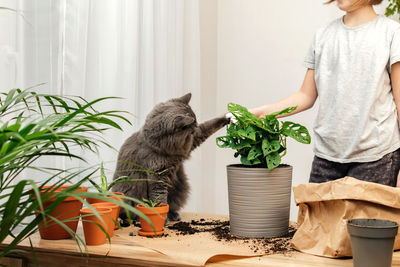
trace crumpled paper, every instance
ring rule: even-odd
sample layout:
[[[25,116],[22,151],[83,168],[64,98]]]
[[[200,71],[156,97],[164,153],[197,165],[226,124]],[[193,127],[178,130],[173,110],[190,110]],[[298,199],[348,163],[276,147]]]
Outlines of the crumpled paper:
[[[294,187],[294,196],[296,204],[299,206],[298,225],[298,229],[292,240],[292,244],[297,250],[311,254],[333,258],[352,256],[350,240],[346,224],[347,220],[355,218],[371,218],[384,219],[394,221],[400,224],[400,188],[396,188],[369,182],[362,181],[351,177],[345,177],[338,180],[319,184],[315,183],[304,184]],[[395,240],[394,250],[400,249],[400,231]]]

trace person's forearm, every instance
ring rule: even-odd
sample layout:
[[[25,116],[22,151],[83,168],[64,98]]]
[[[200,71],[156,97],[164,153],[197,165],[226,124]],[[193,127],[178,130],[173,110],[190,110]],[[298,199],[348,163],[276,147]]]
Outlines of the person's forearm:
[[[259,107],[257,108],[256,109],[263,113],[258,116],[263,117],[268,114],[282,110],[289,107],[293,107],[297,106],[296,110],[291,113],[291,115],[308,109],[312,107],[315,101],[315,99],[311,98],[306,94],[301,91],[299,91],[277,102]],[[286,115],[282,115],[281,117],[288,116]]]

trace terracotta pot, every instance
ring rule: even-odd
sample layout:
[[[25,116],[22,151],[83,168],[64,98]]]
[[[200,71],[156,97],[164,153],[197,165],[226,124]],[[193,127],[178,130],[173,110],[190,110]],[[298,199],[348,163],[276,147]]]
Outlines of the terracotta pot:
[[[93,198],[88,198],[86,199],[89,204],[99,203],[106,202],[107,202],[106,200]],[[124,196],[124,194],[119,192],[112,192],[112,194],[117,195],[115,196],[105,196],[105,197],[117,200],[121,200],[121,199],[117,197],[119,195]],[[99,193],[98,193],[99,195],[101,194]]]
[[[398,224],[392,221],[376,219],[353,219],[347,221],[347,227],[350,237],[352,251],[353,257],[354,267],[373,267],[377,266],[382,267],[391,267],[395,237],[398,231]]]
[[[111,215],[111,219],[109,220],[109,224],[107,228],[107,232],[110,237],[113,237],[114,234],[115,224],[113,220],[115,220],[116,221],[118,217],[118,211],[120,207],[119,205],[113,203],[107,202],[103,202],[101,203],[97,203],[91,204],[92,207],[97,210],[99,208],[108,208],[112,209]]]
[[[76,234],[77,225],[78,225],[80,210],[82,207],[82,202],[77,199],[73,197],[67,197],[62,203],[50,213],[51,216],[56,218],[61,221]],[[60,225],[56,222],[50,218],[45,218],[39,225],[39,230],[41,238],[44,239],[55,240],[72,238],[71,234]],[[52,190],[50,189],[56,186],[43,186],[41,194],[51,194],[48,198],[43,205],[45,209],[54,202],[57,198],[51,198],[51,195],[66,189],[71,185],[63,185],[58,188],[50,193],[42,192],[46,190]],[[79,192],[87,192],[87,188],[83,186],[79,186],[74,193]]]
[[[79,210],[81,215],[88,215],[83,217],[82,216],[82,221],[86,245],[101,245],[105,243],[107,238],[106,233],[98,226],[100,225],[106,232],[111,220],[110,217],[112,212],[112,208],[97,207],[96,210],[99,214],[103,221],[101,221],[99,217],[94,215],[93,211],[87,208]]]
[[[151,236],[162,235],[164,232],[164,225],[167,213],[168,213],[169,209],[169,205],[167,204],[162,204],[161,203],[159,207],[153,207],[154,211],[149,208],[139,204],[135,208],[140,211],[148,217],[152,223],[154,227],[154,231],[150,224],[140,217],[139,217],[141,224],[141,228],[138,232],[139,235],[144,236]],[[155,212],[156,210],[158,214]]]
[[[99,203],[103,203],[108,201],[105,200],[92,198],[88,198],[86,199],[88,203],[92,204]],[[117,196],[110,196],[107,198],[109,198],[124,202],[123,201],[123,199],[116,197],[119,196],[124,196],[124,194],[120,192],[113,192],[111,193]],[[118,219],[120,211],[120,206],[118,206],[117,216],[114,220],[118,222]],[[117,224],[114,229],[118,229],[119,227]]]
[[[279,237],[287,234],[289,227],[290,199],[292,176],[292,167],[287,165],[282,165],[270,171],[266,168],[249,167],[241,164],[228,165],[227,167],[230,226],[231,234],[252,238]]]
[[[118,209],[116,215],[117,213],[115,220],[117,223],[118,221],[119,214],[120,212],[120,208],[122,207],[118,206]],[[125,196],[124,193],[118,192],[113,192],[114,195],[121,196]],[[122,202],[124,201],[122,200],[124,199],[120,198],[114,196],[110,198],[113,198]],[[114,229],[119,229],[119,224],[120,223],[116,224]]]

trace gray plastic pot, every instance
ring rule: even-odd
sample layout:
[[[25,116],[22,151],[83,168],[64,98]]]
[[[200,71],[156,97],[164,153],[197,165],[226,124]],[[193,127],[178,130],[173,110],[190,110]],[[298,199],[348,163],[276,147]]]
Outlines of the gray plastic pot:
[[[391,266],[394,243],[395,237],[398,231],[398,224],[392,221],[376,219],[354,219],[347,221],[347,228],[350,235],[353,258],[354,267],[389,267]]]
[[[283,165],[270,171],[265,168],[257,168],[249,167],[239,164],[227,165],[229,204],[230,226],[231,233],[235,235],[254,238],[269,237],[278,237],[288,234],[289,221],[290,202],[292,175],[292,167],[287,165]]]

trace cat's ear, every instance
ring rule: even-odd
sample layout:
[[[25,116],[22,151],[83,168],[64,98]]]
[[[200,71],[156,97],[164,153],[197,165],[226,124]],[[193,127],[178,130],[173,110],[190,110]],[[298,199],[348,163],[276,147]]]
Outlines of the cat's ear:
[[[195,118],[189,116],[179,115],[174,118],[174,125],[175,127],[180,129],[193,124],[194,122],[195,124]]]
[[[182,102],[186,104],[190,104],[189,103],[191,99],[192,95],[191,93],[188,93],[183,96],[177,99],[177,100]]]

